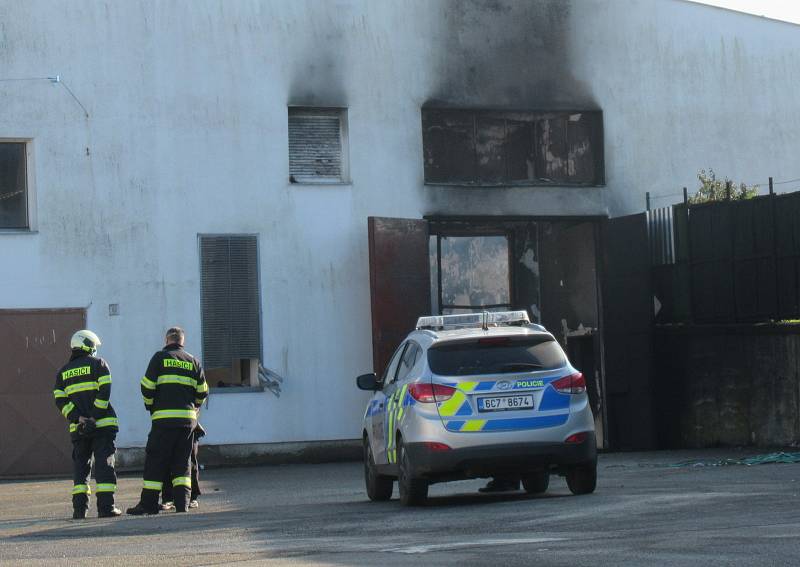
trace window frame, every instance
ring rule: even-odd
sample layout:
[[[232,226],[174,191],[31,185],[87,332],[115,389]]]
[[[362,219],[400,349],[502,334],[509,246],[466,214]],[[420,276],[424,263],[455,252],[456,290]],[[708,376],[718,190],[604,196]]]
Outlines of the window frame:
[[[606,186],[605,171],[605,152],[604,115],[601,110],[593,109],[576,110],[572,109],[550,110],[505,110],[486,108],[468,108],[431,106],[422,108],[420,114],[423,167],[422,175],[424,185],[436,187],[489,188],[533,187],[584,188],[601,188]],[[430,123],[426,119],[426,113],[460,114],[471,119],[473,127],[472,142],[472,149],[475,153],[478,136],[477,123],[481,120],[503,119],[506,123],[506,135],[504,140],[507,144],[509,122],[528,122],[533,130],[534,139],[531,150],[534,163],[538,160],[538,153],[541,147],[538,140],[538,133],[543,122],[564,118],[567,125],[570,121],[570,117],[576,115],[591,115],[595,123],[594,129],[590,132],[589,139],[593,144],[592,150],[594,154],[593,163],[595,174],[592,182],[565,180],[548,181],[543,178],[512,180],[507,159],[511,152],[508,148],[504,150],[506,154],[506,178],[500,181],[481,181],[477,167],[478,161],[476,152],[473,177],[469,180],[429,180],[427,166],[428,154],[426,142]],[[568,133],[565,129],[564,136],[568,141]]]
[[[348,107],[334,106],[288,105],[287,110],[287,165],[289,186],[326,186],[351,185],[349,139]],[[306,177],[299,179],[294,178],[291,169],[291,150],[289,146],[289,120],[293,112],[299,113],[306,112],[311,116],[316,112],[337,112],[339,120],[339,136],[341,152],[340,175],[338,180],[326,178],[310,178]]]
[[[203,329],[203,288],[202,284],[203,272],[202,239],[218,237],[255,237],[256,251],[256,267],[258,298],[259,357],[258,362],[263,365],[264,361],[263,303],[263,298],[261,284],[261,266],[260,233],[197,233],[199,289],[198,295],[200,318],[200,359],[205,367],[205,355],[203,347],[204,340]],[[254,385],[246,386],[218,387],[209,384],[210,391],[216,393],[240,393],[263,392],[265,389],[256,375],[255,379],[258,385]],[[231,364],[231,370],[235,367],[233,358]],[[238,360],[252,360],[239,357]]]
[[[421,346],[414,340],[408,340],[405,348],[399,360],[397,368],[394,382],[399,382],[407,379],[414,369],[421,358],[420,353],[421,355],[422,350]],[[407,369],[402,377],[400,376],[401,368],[403,368],[405,359],[409,350],[410,349],[414,349],[414,353],[415,357],[412,364]]]
[[[397,372],[402,358],[408,345],[408,341],[403,341],[395,351],[387,364],[387,366],[381,378],[381,386],[383,390],[388,386],[392,385],[396,380]],[[395,366],[390,378],[389,371],[394,363]]]
[[[23,227],[0,227],[0,234],[29,234],[38,232],[38,222],[36,202],[36,191],[34,157],[34,139],[29,137],[0,137],[0,144],[5,143],[20,143],[25,144],[25,178],[26,182],[25,195],[26,219],[27,226]]]

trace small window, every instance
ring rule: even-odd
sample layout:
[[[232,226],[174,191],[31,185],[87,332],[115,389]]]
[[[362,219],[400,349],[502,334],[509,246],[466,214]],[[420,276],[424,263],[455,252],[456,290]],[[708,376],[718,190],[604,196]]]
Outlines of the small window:
[[[434,304],[442,314],[464,313],[511,309],[509,246],[508,236],[502,235],[451,236],[439,235],[438,240],[439,264],[433,267],[432,284],[432,291],[437,293]]]
[[[258,372],[262,349],[260,318],[261,318],[257,237],[245,235],[200,235],[201,294],[203,362],[210,387],[226,388],[259,387]]]
[[[402,357],[402,355],[408,343],[404,343],[396,350],[385,370],[381,380],[384,386],[388,385],[394,382],[398,366]]]
[[[425,183],[486,186],[529,185],[599,185],[603,184],[602,117],[601,112],[524,112],[446,109],[422,109],[424,169]]]
[[[415,342],[409,342],[408,345],[401,358],[397,373],[396,381],[401,381],[408,377],[408,376],[416,364],[417,359],[418,360],[421,349]]]
[[[290,107],[288,120],[289,142],[289,167],[291,183],[349,183],[347,132],[347,109],[325,109],[298,107]]]
[[[0,141],[0,229],[26,229],[30,228],[28,206],[27,144],[27,142],[5,141]]]

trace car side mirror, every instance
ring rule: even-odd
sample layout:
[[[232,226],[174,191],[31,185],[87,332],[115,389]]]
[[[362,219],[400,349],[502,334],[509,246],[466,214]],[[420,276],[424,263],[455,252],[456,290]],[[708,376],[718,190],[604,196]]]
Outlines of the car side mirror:
[[[373,391],[379,390],[380,388],[379,382],[376,374],[373,371],[372,373],[364,374],[357,377],[357,384],[358,388],[362,390]]]

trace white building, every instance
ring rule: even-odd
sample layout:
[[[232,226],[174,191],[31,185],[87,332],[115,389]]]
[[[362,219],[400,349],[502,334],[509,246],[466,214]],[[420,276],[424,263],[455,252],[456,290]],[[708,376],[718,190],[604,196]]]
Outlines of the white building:
[[[678,202],[682,186],[696,187],[696,174],[703,167],[748,183],[800,177],[800,27],[678,0],[203,0],[199,2],[27,0],[0,4],[0,412],[17,435],[0,450],[0,475],[56,469],[59,463],[30,464],[27,455],[65,427],[48,394],[52,373],[66,358],[65,343],[83,313],[27,310],[85,309],[86,326],[99,334],[114,380],[112,401],[122,422],[118,446],[143,447],[150,424],[139,394],[139,380],[166,327],[181,324],[187,331],[187,348],[205,360],[211,381],[258,383],[237,360],[257,358],[284,378],[280,393],[239,386],[215,389],[202,416],[209,446],[247,445],[245,452],[268,452],[274,444],[359,439],[365,394],[355,388],[355,376],[373,369],[368,217],[429,218],[431,234],[499,260],[509,285],[488,289],[494,279],[472,265],[472,285],[486,288],[448,296],[440,301],[524,305],[545,320],[598,328],[595,251],[603,248],[600,218],[643,211],[647,190],[658,207]],[[590,263],[572,266],[577,284],[563,283],[563,258],[583,255]],[[457,241],[465,228],[500,240]],[[523,249],[515,223],[525,223],[534,239]],[[251,236],[253,239],[201,240],[202,235]],[[375,261],[394,267],[394,260],[380,255]]]

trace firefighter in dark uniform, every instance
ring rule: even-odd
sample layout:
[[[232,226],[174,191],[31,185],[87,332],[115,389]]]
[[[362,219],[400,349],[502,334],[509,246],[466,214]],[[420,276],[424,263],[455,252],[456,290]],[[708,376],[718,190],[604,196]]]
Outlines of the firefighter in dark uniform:
[[[147,441],[142,493],[138,504],[126,511],[132,515],[155,514],[159,512],[158,500],[165,478],[170,478],[176,512],[186,512],[189,504],[191,485],[190,462],[198,409],[208,394],[208,387],[200,362],[183,348],[185,337],[184,331],[178,327],[172,327],[166,332],[166,347],[153,355],[141,383],[141,390],[145,406],[151,413],[151,430]]]
[[[83,519],[87,516],[90,492],[89,478],[92,459],[94,455],[98,517],[118,517],[122,512],[115,506],[116,476],[114,468],[115,439],[118,428],[118,421],[110,400],[112,378],[109,367],[103,359],[95,356],[97,349],[101,344],[99,337],[90,330],[79,330],[72,336],[70,344],[72,352],[69,362],[58,371],[53,392],[56,405],[68,421],[73,447],[73,519]]]
[[[194,431],[191,455],[190,459],[191,473],[191,483],[190,500],[187,508],[199,508],[198,498],[202,493],[199,486],[199,463],[198,459],[199,447],[199,440],[207,434],[204,429],[198,421]],[[166,477],[162,490],[161,497],[162,503],[160,506],[160,511],[169,511],[175,509],[170,479]]]

